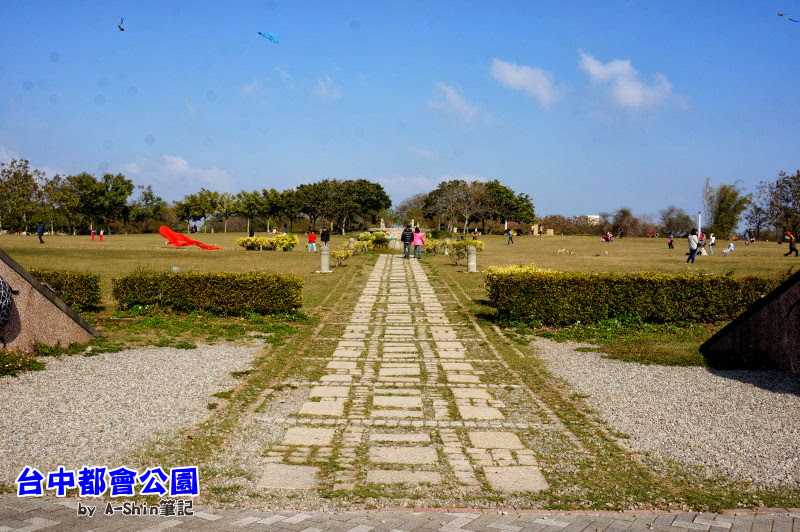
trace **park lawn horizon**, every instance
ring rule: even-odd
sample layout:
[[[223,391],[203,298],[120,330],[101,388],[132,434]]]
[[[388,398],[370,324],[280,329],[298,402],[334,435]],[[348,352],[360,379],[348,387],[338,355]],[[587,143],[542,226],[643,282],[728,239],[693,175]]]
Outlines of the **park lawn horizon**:
[[[341,277],[362,263],[371,262],[370,255],[356,255],[343,267],[333,267],[332,275],[319,275],[319,254],[307,253],[305,233],[296,233],[300,244],[292,251],[246,251],[235,242],[246,233],[224,233],[199,233],[194,235],[199,241],[222,248],[218,250],[204,250],[194,246],[178,248],[170,246],[160,234],[122,234],[106,235],[102,244],[97,236],[93,242],[88,235],[57,235],[44,237],[45,243],[40,245],[36,236],[0,235],[0,247],[26,268],[48,268],[98,273],[101,278],[102,304],[108,309],[112,307],[111,279],[131,273],[137,269],[170,270],[174,265],[183,271],[272,272],[298,275],[304,279],[304,310],[312,311]],[[747,247],[739,241],[734,253],[724,258],[721,253],[728,243],[719,240],[715,255],[696,258],[695,265],[685,265],[686,247],[684,240],[676,240],[674,249],[668,249],[666,238],[625,238],[606,243],[596,236],[515,236],[515,245],[508,245],[506,236],[484,235],[485,251],[478,254],[478,269],[516,264],[534,264],[540,268],[567,271],[628,273],[634,272],[684,273],[727,275],[776,275],[800,264],[794,257],[783,257],[786,247],[760,241]],[[483,275],[464,278],[465,286],[476,300],[484,299]],[[464,265],[453,266],[447,257],[425,255],[432,265],[463,271]],[[354,234],[331,236],[331,248],[344,243]],[[570,250],[571,254],[558,254],[561,249]]]

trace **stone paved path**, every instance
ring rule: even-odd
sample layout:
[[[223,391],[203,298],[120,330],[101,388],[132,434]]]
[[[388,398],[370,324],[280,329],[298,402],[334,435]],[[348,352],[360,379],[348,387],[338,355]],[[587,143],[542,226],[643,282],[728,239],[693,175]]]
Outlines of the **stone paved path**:
[[[500,361],[470,360],[469,342],[452,326],[419,262],[390,255],[380,256],[332,354],[319,381],[301,384],[313,386],[308,399],[286,422],[293,424],[286,432],[282,442],[268,450],[266,466],[257,487],[268,489],[309,489],[319,487],[320,468],[308,463],[333,457],[338,466],[333,489],[350,490],[358,483],[381,485],[457,484],[463,490],[482,490],[487,488],[500,492],[536,492],[549,486],[539,469],[533,451],[524,445],[515,431],[530,427],[532,423],[507,420],[504,410],[506,405],[495,396],[494,389],[517,383],[497,382],[487,383],[475,363],[497,365]]]
[[[736,531],[793,532],[800,530],[800,509],[764,509],[760,512],[744,510],[722,514],[663,512],[558,512],[538,511],[516,512],[483,512],[459,509],[401,511],[397,510],[325,513],[321,512],[268,512],[252,510],[224,510],[195,507],[193,516],[178,517],[102,515],[102,504],[95,517],[77,516],[77,502],[73,500],[26,499],[4,496],[0,498],[0,532],[45,530],[52,531],[143,531],[178,530],[257,531],[262,530],[316,532],[325,530],[346,532],[455,531],[462,530],[495,532],[544,531],[657,530],[667,532],[706,531],[732,532]]]
[[[539,467],[528,430],[555,431],[559,427],[528,397],[522,409],[506,403],[523,388],[492,354],[479,347],[480,339],[469,335],[469,329],[451,322],[419,262],[383,254],[377,261],[351,314],[344,320],[332,351],[306,352],[306,358],[324,363],[324,375],[313,381],[297,383],[308,398],[291,413],[269,418],[269,427],[281,426],[280,438],[265,449],[252,487],[265,493],[310,492],[320,488],[349,492],[361,488],[406,490],[419,493],[492,493],[502,497],[528,497],[548,487],[548,480]],[[460,508],[415,510],[384,508],[376,511],[326,513],[217,509],[196,505],[194,516],[102,516],[103,501],[83,501],[98,506],[98,516],[78,516],[76,499],[21,499],[4,495],[0,499],[0,530],[292,530],[312,532],[320,530],[365,531],[460,530],[516,531],[521,530],[732,530],[800,531],[800,509],[771,509],[713,514],[666,512],[573,512],[473,510]],[[442,507],[454,505],[443,497]]]

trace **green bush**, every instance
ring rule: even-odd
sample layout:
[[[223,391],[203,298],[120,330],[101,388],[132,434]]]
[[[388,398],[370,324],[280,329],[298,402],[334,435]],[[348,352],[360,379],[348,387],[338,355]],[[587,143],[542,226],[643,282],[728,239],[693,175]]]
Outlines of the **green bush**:
[[[335,263],[335,266],[343,266],[346,261],[351,257],[356,250],[356,248],[350,248],[349,244],[345,243],[330,251],[330,257],[334,259]],[[356,246],[360,244],[372,244],[367,242],[359,242]]]
[[[178,273],[147,271],[138,271],[123,277],[112,279],[112,294],[121,309],[127,309],[139,305],[158,305],[180,311],[200,310],[222,315],[245,315],[249,313],[268,314],[289,313],[302,306],[302,280],[299,276],[258,272],[240,273],[219,272],[215,273],[200,273],[196,272]]]
[[[33,269],[28,272],[40,282],[49,285],[58,297],[75,310],[79,312],[98,308],[101,300],[100,276],[94,273],[45,269]]]
[[[257,250],[261,251],[264,250],[271,251],[273,250],[292,251],[299,241],[297,235],[278,235],[274,237],[243,237],[236,240],[237,245],[244,247],[247,251]]]
[[[458,265],[462,260],[466,260],[467,256],[467,248],[473,245],[476,249],[476,252],[482,252],[484,249],[484,242],[479,240],[461,240],[457,241],[453,241],[446,245],[450,259],[453,264]]]
[[[443,240],[431,238],[426,240],[423,244],[423,251],[427,254],[431,254],[438,255],[443,254],[447,243]]]
[[[503,318],[525,322],[537,321],[547,325],[564,325],[576,323],[594,323],[601,320],[615,318],[636,317],[645,322],[660,323],[689,321],[707,323],[731,319],[741,313],[752,303],[779,285],[783,278],[749,276],[745,277],[647,273],[619,274],[606,273],[596,274],[540,270],[532,266],[513,266],[505,268],[489,267],[484,274],[490,303]]]

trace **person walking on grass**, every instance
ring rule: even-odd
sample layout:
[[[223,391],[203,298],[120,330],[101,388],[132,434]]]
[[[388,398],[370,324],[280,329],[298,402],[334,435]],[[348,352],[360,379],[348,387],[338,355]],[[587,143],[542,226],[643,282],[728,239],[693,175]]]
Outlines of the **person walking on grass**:
[[[715,237],[714,233],[711,233],[709,239],[709,254],[714,254],[713,248],[714,248],[716,238]]]
[[[326,226],[323,226],[323,228],[321,232],[320,239],[322,243],[322,245],[327,247],[330,239],[330,234]]]
[[[504,233],[508,238],[507,243],[507,245],[514,245],[513,234],[510,229],[506,229]]]
[[[102,228],[99,233],[99,242],[102,243],[104,238],[104,231]]]
[[[308,248],[308,252],[312,252],[316,253],[317,249],[316,248],[316,235],[314,231],[309,231],[307,234]]]
[[[416,227],[413,235],[414,257],[417,259],[421,259],[422,249],[425,239],[424,233],[420,231],[420,227]]]
[[[674,249],[673,240],[674,242],[674,237],[673,233],[670,233],[668,239],[668,249]]]
[[[783,256],[790,256],[793,252],[796,257],[798,256],[798,250],[796,244],[796,239],[794,235],[789,231],[785,232],[789,240],[789,251]]]
[[[691,261],[692,265],[694,263],[696,254],[698,249],[698,234],[697,229],[693,228],[690,233],[688,237],[689,252],[689,256],[686,261],[687,265]]]
[[[43,238],[44,232],[44,228],[43,224],[40,223],[37,228],[37,235],[41,244],[44,244]]]
[[[410,259],[412,244],[414,240],[414,234],[411,229],[411,225],[407,224],[401,235],[401,240],[403,244],[403,259]]]

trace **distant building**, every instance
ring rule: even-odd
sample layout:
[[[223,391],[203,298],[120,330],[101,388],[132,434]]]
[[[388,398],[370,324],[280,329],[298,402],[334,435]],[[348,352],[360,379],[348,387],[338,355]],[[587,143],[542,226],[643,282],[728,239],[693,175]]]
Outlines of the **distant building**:
[[[599,225],[601,221],[601,219],[599,215],[587,215],[586,218],[587,218],[589,223],[593,225]]]

